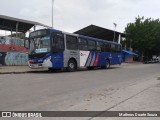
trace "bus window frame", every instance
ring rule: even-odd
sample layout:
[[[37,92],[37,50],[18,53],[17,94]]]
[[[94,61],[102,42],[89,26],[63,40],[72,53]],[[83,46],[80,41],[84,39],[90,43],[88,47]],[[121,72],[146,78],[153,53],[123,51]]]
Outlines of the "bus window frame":
[[[98,53],[99,52],[105,52],[104,42],[102,41],[96,41],[96,45]],[[101,43],[102,43],[102,46],[98,44]],[[99,50],[99,48],[100,48],[100,49]]]
[[[121,45],[115,45],[118,47],[116,49],[117,53],[121,53],[122,50]],[[119,47],[121,48],[118,48]]]
[[[111,49],[111,44],[113,43],[104,42],[104,51],[107,52],[112,52]],[[107,48],[106,46],[107,44]]]
[[[111,47],[111,53],[116,53],[116,45],[115,44],[111,44],[111,45],[110,49]],[[113,49],[112,47],[113,45],[114,47]]]
[[[88,51],[97,51],[97,43],[96,42],[98,41],[95,40],[87,39],[88,43],[88,47]],[[89,44],[90,40],[91,41],[95,43],[94,46],[90,45]],[[95,48],[91,49],[89,47],[93,47]]]
[[[69,50],[78,50],[78,38],[75,36],[66,34],[65,38],[66,36],[66,49]],[[76,38],[76,42],[74,43],[72,43],[72,45],[76,45],[76,48],[74,49],[68,48],[68,42],[67,37],[71,37]],[[71,44],[70,43],[70,45],[71,45]]]
[[[52,33],[51,38],[52,43],[51,41],[52,45],[51,46],[53,47],[51,47],[53,52],[63,52],[65,49],[65,43],[64,38],[64,34],[60,33]],[[56,43],[55,38],[59,38],[62,39],[63,43],[63,48],[61,49],[56,46],[55,45],[55,41]]]
[[[88,51],[88,40],[84,38],[79,38],[78,41],[78,49],[81,51]],[[80,46],[82,46],[85,45],[86,47],[86,49],[80,49]],[[80,42],[81,40],[85,40],[87,42],[85,44]]]

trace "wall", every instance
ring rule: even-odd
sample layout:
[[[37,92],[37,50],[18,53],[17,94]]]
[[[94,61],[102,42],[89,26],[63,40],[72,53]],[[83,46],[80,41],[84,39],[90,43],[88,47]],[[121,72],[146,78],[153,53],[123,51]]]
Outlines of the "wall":
[[[0,36],[0,44],[10,44],[15,45],[24,46],[24,39],[23,39],[12,37],[12,40],[11,37],[4,36]]]
[[[21,52],[26,53],[28,51],[25,47],[16,45],[2,44],[0,44],[0,52]]]
[[[23,66],[21,65],[28,65],[28,54],[19,52],[0,52],[0,64],[3,65],[12,66],[19,65]]]
[[[18,38],[14,38],[14,36],[11,40],[11,37],[1,36],[0,37],[0,52],[25,52],[23,53],[27,52],[27,50],[24,46],[24,41],[26,40]]]

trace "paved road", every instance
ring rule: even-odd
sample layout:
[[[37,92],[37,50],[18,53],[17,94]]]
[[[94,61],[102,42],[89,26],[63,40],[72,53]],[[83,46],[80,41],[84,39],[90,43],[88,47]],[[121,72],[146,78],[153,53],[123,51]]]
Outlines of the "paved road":
[[[40,72],[21,74],[10,74],[0,75],[0,111],[14,111],[18,110],[19,111],[23,110],[27,111],[34,110],[46,111],[67,110],[80,110],[84,111],[93,110],[107,110],[105,111],[114,110],[160,110],[160,97],[158,96],[160,88],[160,80],[156,80],[160,75],[160,64],[135,64],[133,65],[115,66],[108,70],[103,70],[101,69],[88,71],[82,70],[75,72],[60,72],[54,73]],[[149,99],[149,104],[147,101],[151,94],[153,99]],[[142,102],[144,105],[140,106]]]

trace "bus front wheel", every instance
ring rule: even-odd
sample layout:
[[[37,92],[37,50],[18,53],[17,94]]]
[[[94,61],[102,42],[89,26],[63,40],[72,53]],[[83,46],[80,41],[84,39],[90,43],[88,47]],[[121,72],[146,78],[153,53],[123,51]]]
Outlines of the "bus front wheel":
[[[75,61],[71,59],[71,60],[68,61],[68,64],[67,71],[72,72],[76,70],[77,69],[76,62]]]

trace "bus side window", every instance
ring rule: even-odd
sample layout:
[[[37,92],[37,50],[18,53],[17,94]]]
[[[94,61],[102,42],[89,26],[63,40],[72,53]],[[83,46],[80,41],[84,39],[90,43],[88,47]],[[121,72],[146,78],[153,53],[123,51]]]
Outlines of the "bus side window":
[[[64,46],[64,39],[63,34],[53,34],[53,51],[55,52],[59,52],[64,51],[65,47]]]
[[[97,51],[102,52],[104,52],[104,46],[103,42],[97,42]]]
[[[105,52],[111,52],[111,44],[107,43],[104,43],[105,48]]]
[[[88,50],[87,41],[88,40],[80,38],[79,41],[79,50],[87,51]]]
[[[55,46],[58,50],[63,51],[64,49],[64,39],[59,37],[57,37],[57,39],[55,43]]]
[[[116,53],[116,45],[112,44],[111,45],[111,52]]]
[[[121,45],[117,45],[116,48],[117,53],[120,53],[121,51]]]
[[[119,45],[117,45],[117,53],[120,53],[121,51],[121,46]]]
[[[89,51],[96,51],[96,42],[91,40],[88,40],[88,47]]]
[[[66,35],[66,45],[68,50],[78,50],[78,41],[77,37],[69,35]]]

